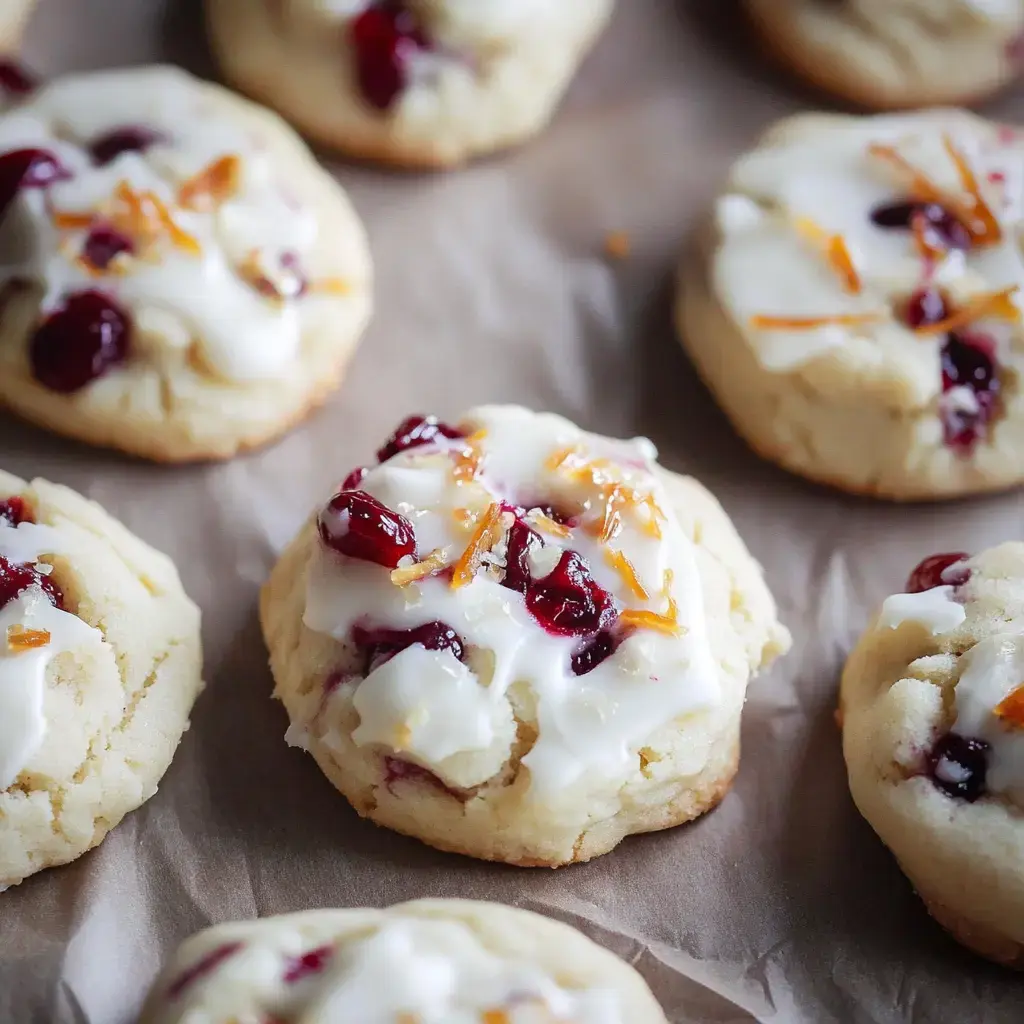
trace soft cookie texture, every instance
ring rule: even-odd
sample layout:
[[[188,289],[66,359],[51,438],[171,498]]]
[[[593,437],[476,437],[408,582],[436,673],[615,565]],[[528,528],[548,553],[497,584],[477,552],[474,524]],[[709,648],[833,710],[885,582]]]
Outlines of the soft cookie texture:
[[[0,6],[0,53],[8,53],[17,50],[20,44],[23,31],[30,15],[35,5],[35,0],[5,0]]]
[[[1024,135],[957,110],[863,118],[805,114],[779,123],[734,168],[710,219],[681,266],[677,321],[684,347],[736,428],[759,453],[796,473],[853,492],[901,500],[948,498],[1018,485],[1024,477],[1024,390],[1018,385],[1024,354],[1021,312],[1024,263],[1017,239],[1024,215]]]
[[[757,0],[746,0],[747,7],[760,36],[781,63],[811,84],[858,105],[881,110],[945,104],[965,104],[984,99],[1019,77],[1024,57],[1024,0]]]
[[[384,909],[315,910],[213,927],[184,942],[157,982],[143,1010],[139,1024],[202,1024],[226,1021],[302,1020],[303,1024],[327,1024],[343,1020],[358,1024],[571,1024],[666,1024],[666,1018],[639,973],[574,929],[534,913],[485,902],[436,899],[411,902]]]
[[[324,3],[313,0],[206,0],[211,39],[227,78],[239,88],[274,107],[313,139],[356,156],[408,166],[432,167],[452,165],[523,141],[541,130],[551,117],[574,72],[612,12],[613,0],[405,0],[399,3],[358,0]]]
[[[892,852],[935,918],[965,945],[994,960],[1018,968],[1024,965],[1024,586],[1024,544],[1013,541],[975,555],[952,553],[927,558],[912,574],[905,593],[888,598],[850,657],[842,679],[841,712],[843,743],[851,791],[858,808]]]
[[[0,888],[18,883],[37,870],[69,862],[99,843],[122,818],[153,795],[188,724],[189,712],[202,684],[198,610],[185,595],[172,562],[137,539],[99,507],[66,488],[38,480],[29,484],[0,470]]]
[[[277,116],[174,68],[152,67],[67,76],[34,92],[0,119],[0,249],[4,253],[0,273],[0,402],[30,421],[78,439],[159,460],[220,459],[268,441],[301,419],[336,387],[370,313],[370,263],[363,229],[342,190],[317,164],[297,136]]]
[[[286,739],[308,751],[361,815],[442,849],[530,867],[584,861],[610,850],[627,835],[685,823],[718,803],[738,769],[740,713],[749,677],[789,646],[762,575],[719,505],[696,481],[661,470],[649,441],[618,441],[585,433],[562,417],[497,405],[472,411],[455,427],[413,416],[378,450],[378,465],[354,471],[284,553],[262,594],[261,617],[279,697],[292,720]]]

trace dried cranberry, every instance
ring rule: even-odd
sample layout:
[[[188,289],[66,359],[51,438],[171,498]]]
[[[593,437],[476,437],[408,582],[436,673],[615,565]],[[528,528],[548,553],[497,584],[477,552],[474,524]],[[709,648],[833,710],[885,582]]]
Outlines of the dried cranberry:
[[[939,290],[931,288],[923,288],[914,292],[910,297],[904,310],[904,320],[913,330],[939,323],[945,319],[949,313],[945,299]]]
[[[341,491],[356,490],[370,471],[365,467],[357,467],[346,476],[341,485]]]
[[[109,297],[98,291],[90,290],[73,294],[38,327],[31,341],[30,358],[34,376],[43,386],[62,393],[71,393],[81,389],[127,357],[130,344],[131,327],[129,317]]]
[[[94,162],[100,166],[108,164],[125,152],[144,152],[153,145],[165,140],[165,134],[145,126],[122,126],[95,138],[87,146]]]
[[[384,462],[398,454],[409,449],[437,442],[439,438],[456,439],[465,436],[464,432],[443,423],[433,416],[414,415],[405,419],[377,452],[378,462]]]
[[[941,352],[943,394],[957,387],[967,387],[972,391],[976,400],[976,408],[961,408],[949,401],[941,406],[945,443],[951,447],[969,453],[976,443],[986,436],[988,424],[993,415],[1000,384],[994,357],[994,343],[987,336],[950,333]]]
[[[24,499],[14,496],[0,501],[0,522],[6,522],[11,526],[17,526],[20,522],[32,521]]]
[[[0,89],[10,95],[25,95],[33,91],[35,87],[35,82],[21,66],[14,62],[7,59],[0,59]]]
[[[939,204],[908,201],[897,202],[879,205],[872,210],[870,216],[873,223],[882,229],[910,229],[915,218],[922,217],[926,229],[944,249],[970,250],[971,242],[969,232],[959,220]]]
[[[597,667],[615,652],[618,643],[608,630],[603,630],[587,642],[572,655],[571,666],[573,673],[578,676],[585,675]]]
[[[133,254],[134,248],[132,240],[112,226],[101,224],[91,228],[84,242],[82,254],[85,260],[95,269],[101,271],[105,270],[116,256],[122,253]]]
[[[194,983],[212,972],[222,963],[239,951],[243,944],[239,942],[231,942],[216,948],[203,957],[192,966],[184,971],[168,986],[167,995],[169,999],[177,999]]]
[[[324,945],[307,952],[298,957],[291,960],[286,968],[283,978],[284,983],[293,984],[310,975],[318,973],[324,968],[334,951],[334,947],[330,945]]]
[[[408,85],[407,62],[416,51],[430,48],[430,44],[416,16],[400,0],[376,0],[361,14],[352,20],[349,31],[355,59],[357,81],[364,99],[374,108],[385,112]]]
[[[56,608],[64,609],[63,593],[51,577],[42,573],[32,565],[13,563],[0,554],[0,609],[15,599],[24,591],[34,585],[38,585]]]
[[[319,532],[325,544],[352,558],[371,562],[390,568],[397,567],[402,558],[415,553],[415,536],[413,527],[407,519],[389,509],[368,493],[356,490],[339,492],[319,515]]]
[[[950,796],[970,802],[974,802],[985,793],[986,778],[990,745],[982,740],[964,737],[954,733],[948,733],[936,742],[928,757],[929,774],[935,786]],[[952,767],[943,768],[943,762]]]
[[[397,757],[385,756],[383,760],[384,766],[384,784],[391,792],[394,783],[404,781],[413,781],[428,784],[451,795],[456,795],[454,790],[448,787],[438,776],[421,766]]]
[[[543,579],[531,583],[526,595],[527,607],[539,623],[549,632],[556,635],[586,635],[596,633],[615,616],[613,599],[594,579],[586,560],[575,551],[564,551],[555,569]]]
[[[528,560],[528,554],[531,540],[536,537],[535,532],[518,516],[509,531],[507,540],[506,565],[502,586],[526,595],[531,582],[531,575]]]
[[[364,675],[406,649],[416,644],[435,651],[450,650],[458,660],[463,661],[465,654],[464,642],[454,629],[442,622],[434,621],[409,630],[372,629],[356,626],[352,628],[352,640],[364,657]]]
[[[960,586],[968,581],[971,572],[967,567],[953,572],[946,572],[949,567],[968,558],[968,554],[964,552],[954,552],[931,555],[918,564],[911,573],[906,585],[905,593],[920,593],[944,585]]]
[[[38,148],[23,148],[0,154],[0,218],[5,213],[21,189],[32,188],[43,188],[71,176],[53,152]]]

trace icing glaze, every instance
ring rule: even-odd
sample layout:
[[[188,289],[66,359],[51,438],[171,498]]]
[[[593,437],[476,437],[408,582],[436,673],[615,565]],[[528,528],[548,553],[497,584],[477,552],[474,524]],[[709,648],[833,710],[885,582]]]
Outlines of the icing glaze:
[[[693,543],[680,527],[653,461],[656,453],[648,441],[621,442],[586,434],[567,420],[514,407],[486,407],[470,412],[462,426],[473,438],[436,441],[401,453],[369,471],[359,486],[413,524],[419,558],[436,551],[442,565],[454,566],[467,547],[476,521],[496,502],[573,509],[574,526],[537,528],[546,551],[531,553],[536,572],[546,570],[569,549],[584,557],[597,583],[613,597],[617,610],[641,613],[639,628],[622,630],[622,639],[611,655],[586,674],[575,675],[570,667],[581,638],[555,635],[541,626],[520,593],[503,586],[506,535],[496,542],[466,586],[453,586],[451,572],[396,587],[387,570],[317,545],[307,570],[306,627],[346,642],[355,626],[407,630],[437,619],[456,631],[469,649],[463,666],[451,654],[412,647],[362,678],[357,674],[328,695],[327,702],[352,699],[362,719],[353,741],[378,744],[422,765],[452,786],[474,786],[495,775],[509,758],[516,737],[512,712],[536,721],[538,736],[522,762],[528,769],[532,792],[541,799],[583,777],[623,778],[636,769],[638,749],[654,732],[684,715],[717,707],[721,698],[718,671],[708,643],[700,581]],[[610,541],[595,535],[607,508],[603,496],[614,486],[640,496],[636,505],[624,508]],[[457,480],[453,468],[468,445],[478,453],[479,471],[475,478]],[[664,628],[644,628],[645,613]],[[320,716],[308,728],[324,729]],[[327,732],[325,744],[339,741]]]
[[[46,188],[21,189],[9,207],[0,232],[0,279],[31,279],[43,287],[42,315],[54,310],[70,292],[99,287],[134,314],[137,324],[155,332],[160,347],[169,352],[193,346],[201,366],[219,376],[238,381],[274,377],[298,355],[307,298],[300,300],[294,282],[285,284],[278,295],[268,294],[282,259],[301,260],[318,238],[315,214],[286,194],[264,141],[215,112],[194,79],[176,69],[157,68],[75,75],[44,87],[0,120],[0,153],[35,146],[55,154],[70,176]],[[129,205],[148,195],[156,197],[188,244],[176,242],[173,228],[152,215],[134,233],[137,252],[119,256],[102,272],[82,261],[90,222],[130,217]],[[159,137],[143,151],[125,151],[103,166],[96,166],[86,149],[90,142],[123,126],[143,126]],[[188,198],[187,186],[219,163],[232,179],[222,194],[199,191]]]
[[[11,786],[42,744],[46,731],[44,700],[47,667],[54,656],[90,644],[102,643],[102,634],[75,615],[55,607],[40,587],[31,586],[0,609],[0,792]],[[13,527],[0,520],[0,555],[14,563],[34,563],[41,555],[57,553],[61,550],[60,537],[52,527],[27,522]],[[44,645],[22,650],[12,645],[8,637],[22,629],[43,631],[49,636]]]
[[[480,1024],[481,1020],[509,1024],[626,1024],[618,996],[608,988],[569,989],[558,983],[550,973],[530,963],[493,954],[462,922],[408,918],[388,920],[378,928],[339,942],[315,940],[316,947],[290,919],[261,922],[244,941],[213,948],[201,960],[182,965],[182,972],[170,981],[165,1002],[156,1019],[162,1022],[249,1019],[246,1012],[318,1024],[407,1024]]]
[[[966,611],[963,604],[955,600],[955,586],[944,585],[916,593],[891,595],[883,603],[879,618],[879,626],[895,629],[907,622],[915,622],[925,627],[933,635],[939,635],[955,629],[966,620]]]

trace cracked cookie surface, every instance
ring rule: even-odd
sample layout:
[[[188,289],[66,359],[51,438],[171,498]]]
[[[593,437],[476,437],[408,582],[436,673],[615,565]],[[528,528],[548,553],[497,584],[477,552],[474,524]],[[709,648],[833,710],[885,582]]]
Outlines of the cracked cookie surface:
[[[136,538],[98,506],[68,489],[39,479],[29,483],[0,471],[0,709],[0,887],[15,884],[34,872],[71,861],[100,842],[123,817],[153,795],[188,724],[189,711],[202,686],[198,610],[185,595],[172,562]]]

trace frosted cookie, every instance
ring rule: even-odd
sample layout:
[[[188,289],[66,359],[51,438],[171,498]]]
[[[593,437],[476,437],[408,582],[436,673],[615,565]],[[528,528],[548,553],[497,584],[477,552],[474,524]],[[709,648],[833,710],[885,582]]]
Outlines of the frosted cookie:
[[[0,120],[0,402],[35,423],[76,438],[160,460],[223,458],[276,437],[307,414],[335,388],[369,315],[370,264],[362,227],[341,189],[315,162],[301,141],[275,116],[173,68],[153,67],[70,76],[40,88]]]
[[[18,48],[25,27],[35,4],[35,0],[4,0],[0,7],[0,54],[12,52]]]
[[[36,871],[69,862],[100,843],[121,818],[153,795],[188,724],[189,712],[202,684],[198,610],[185,595],[172,562],[137,539],[99,507],[69,489],[38,480],[28,484],[0,470],[0,888],[15,884]]]
[[[934,917],[961,942],[988,958],[1019,968],[1024,966],[1024,574],[1024,544],[1013,541],[972,556],[960,552],[930,557],[913,571],[904,593],[888,598],[849,659],[842,680],[843,743],[852,794],[858,808],[893,853]]]
[[[1016,384],[1024,359],[1021,311],[1024,264],[1017,238],[1024,221],[1024,135],[959,111],[861,118],[804,115],[780,122],[735,166],[696,249],[682,264],[677,321],[685,347],[735,427],[759,453],[794,472],[850,491],[894,499],[936,499],[1013,486],[1024,480],[1024,391]]]
[[[749,678],[789,646],[762,575],[719,505],[696,481],[661,470],[651,443],[591,436],[558,416],[498,406],[475,409],[453,427],[423,416],[407,419],[377,453],[378,464],[352,472],[285,552],[262,593],[261,617],[277,688],[292,721],[286,740],[307,750],[360,814],[439,848],[525,866],[581,862],[608,851],[628,834],[671,827],[700,815],[722,799],[738,767],[740,715]]]
[[[1024,0],[774,0],[746,0],[747,8],[762,39],[782,64],[811,84],[848,101],[874,109],[908,108],[940,104],[964,104],[984,99],[1019,77],[1024,57]]]
[[[411,902],[384,909],[316,910],[211,927],[184,942],[157,982],[143,1010],[139,1024],[176,1024],[229,1021],[300,1021],[309,1024],[349,1021],[361,1024],[666,1024],[666,1018],[639,973],[574,929],[540,915],[488,902],[437,899]]]
[[[578,66],[610,15],[614,0],[309,0],[206,0],[211,39],[228,80],[278,110],[313,139],[356,156],[411,166],[447,166],[518,143],[540,131],[548,122]]]

